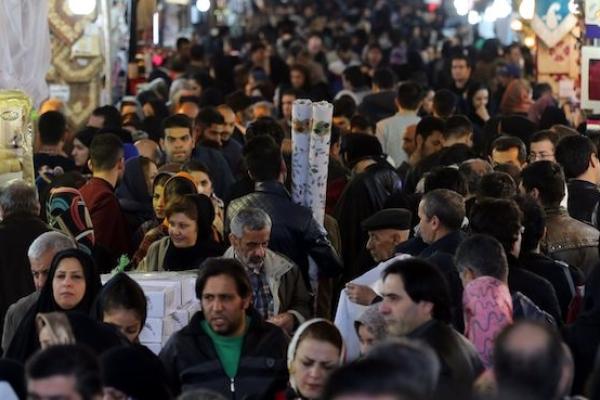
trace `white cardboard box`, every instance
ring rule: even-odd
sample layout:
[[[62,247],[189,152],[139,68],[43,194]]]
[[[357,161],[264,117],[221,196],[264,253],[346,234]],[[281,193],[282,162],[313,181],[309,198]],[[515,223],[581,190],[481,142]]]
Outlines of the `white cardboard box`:
[[[139,338],[140,342],[145,343],[161,343],[163,336],[164,329],[164,324],[163,319],[159,318],[147,318],[144,327],[140,333]]]
[[[147,280],[137,281],[146,293],[146,287],[150,287],[155,288],[159,287],[166,288],[171,288],[174,292],[174,307],[170,309],[166,310],[168,312],[159,316],[164,316],[170,311],[174,310],[182,305],[181,300],[181,281],[178,279],[171,280]]]
[[[174,287],[170,286],[155,286],[150,284],[142,286],[147,300],[147,316],[150,318],[162,318],[170,312],[174,310],[178,307],[178,303],[176,300],[176,292]]]
[[[175,333],[183,328],[188,324],[190,316],[188,311],[184,309],[178,309],[165,317],[164,322],[163,337],[167,338],[171,336]]]
[[[140,343],[145,346],[155,354],[158,355],[160,352],[162,348],[162,344],[160,343]]]
[[[196,300],[197,300],[195,291],[196,277],[195,275],[186,274],[181,276],[182,280],[182,305],[185,305]]]

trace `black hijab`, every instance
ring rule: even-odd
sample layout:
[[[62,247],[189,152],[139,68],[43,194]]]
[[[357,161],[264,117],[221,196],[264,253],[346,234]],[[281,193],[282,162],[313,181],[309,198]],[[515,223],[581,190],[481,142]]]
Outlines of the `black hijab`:
[[[102,379],[106,387],[112,387],[124,393],[132,399],[163,399],[167,400],[172,398],[170,391],[165,368],[158,357],[145,347],[135,346],[123,346],[111,349],[102,355],[99,360],[101,365]]]
[[[225,251],[224,247],[213,239],[212,223],[215,217],[215,211],[211,200],[206,196],[202,194],[196,195],[186,195],[184,199],[193,201],[196,207],[198,217],[197,222],[197,238],[195,243],[192,247],[180,248],[175,247],[169,238],[169,243],[163,264],[164,270],[177,271],[196,269],[206,258],[220,256]]]
[[[69,313],[81,313],[86,315],[90,314],[95,299],[101,288],[101,281],[93,260],[88,254],[81,250],[77,249],[69,249],[58,252],[53,258],[46,282],[41,291],[38,301],[28,310],[16,331],[15,335],[6,352],[5,357],[23,362],[25,362],[40,346],[35,323],[35,319],[38,313],[45,313],[57,311],[63,311]],[[78,260],[82,266],[86,283],[85,293],[82,299],[76,307],[66,311],[61,308],[56,302],[54,296],[52,283],[58,267],[61,261],[67,258],[74,258]]]
[[[138,156],[127,160],[123,177],[116,190],[116,194],[119,200],[120,206],[125,213],[130,215],[130,219],[132,219],[133,225],[137,225],[136,228],[144,222],[154,218],[154,211],[152,205],[152,195],[148,190],[144,169],[142,165],[143,161],[142,157]]]

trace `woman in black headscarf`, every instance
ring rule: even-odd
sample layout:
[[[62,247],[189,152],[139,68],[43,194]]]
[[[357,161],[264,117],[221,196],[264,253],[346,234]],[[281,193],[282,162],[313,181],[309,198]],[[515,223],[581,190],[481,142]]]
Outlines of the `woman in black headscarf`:
[[[152,205],[152,182],[157,173],[157,167],[150,159],[139,156],[127,160],[123,177],[116,190],[116,194],[119,200],[120,205],[125,215],[130,228],[130,232],[134,232],[145,222],[154,219],[154,211]]]
[[[169,224],[169,236],[161,239],[151,245],[146,256],[137,267],[139,271],[184,270],[196,269],[206,258],[223,255],[225,248],[215,240],[215,236],[212,226],[215,214],[211,200],[206,195],[187,195],[182,198],[170,203],[164,211]]]
[[[8,348],[5,357],[24,362],[41,346],[36,332],[36,316],[40,313],[58,312],[90,314],[95,299],[101,287],[100,277],[92,258],[82,250],[76,249],[69,249],[57,253],[53,258],[46,283],[42,289],[38,300],[27,312],[18,328],[14,337]]]

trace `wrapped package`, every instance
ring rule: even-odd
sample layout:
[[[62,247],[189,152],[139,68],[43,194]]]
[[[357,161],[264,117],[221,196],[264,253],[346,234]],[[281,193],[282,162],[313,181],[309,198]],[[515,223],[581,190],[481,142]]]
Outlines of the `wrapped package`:
[[[312,105],[313,111],[312,127],[310,137],[309,165],[304,204],[312,210],[314,218],[319,224],[323,225],[324,221],[328,171],[332,119],[333,113],[333,104],[323,101]]]
[[[305,199],[306,185],[308,177],[309,161],[311,119],[313,110],[311,101],[307,99],[298,99],[293,103],[292,112],[292,181],[292,200],[298,204],[305,205]]]

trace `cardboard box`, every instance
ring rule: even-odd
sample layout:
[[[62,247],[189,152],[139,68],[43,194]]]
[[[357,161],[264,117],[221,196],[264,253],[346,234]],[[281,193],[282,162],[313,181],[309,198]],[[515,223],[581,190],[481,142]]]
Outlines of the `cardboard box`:
[[[173,280],[143,280],[138,282],[144,291],[146,293],[146,287],[157,288],[163,288],[175,291],[174,292],[174,308],[168,309],[166,313],[159,316],[164,316],[170,311],[174,310],[182,305],[181,300],[181,282],[178,278]]]
[[[143,288],[147,301],[147,316],[150,318],[162,318],[170,312],[174,310],[178,307],[178,303],[176,300],[176,292],[174,287],[170,286],[163,286],[145,285]]]
[[[162,343],[140,343],[145,346],[155,354],[158,356],[162,348]]]
[[[182,329],[188,325],[190,317],[188,311],[183,309],[179,309],[171,313],[165,317],[164,322],[163,337],[168,338],[178,331]]]
[[[196,300],[197,300],[195,291],[196,279],[197,279],[195,275],[186,274],[181,276],[182,282],[182,305],[185,305]]]
[[[144,327],[140,333],[139,338],[140,342],[145,343],[161,343],[163,338],[164,329],[164,323],[163,319],[159,318],[147,318]]]

